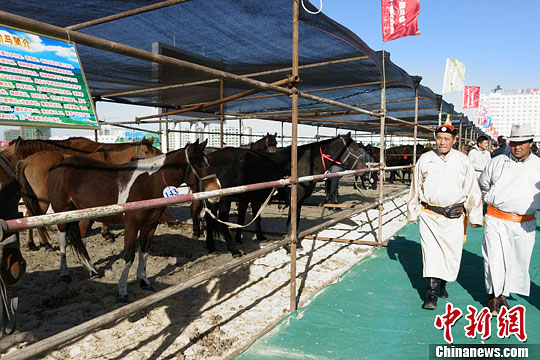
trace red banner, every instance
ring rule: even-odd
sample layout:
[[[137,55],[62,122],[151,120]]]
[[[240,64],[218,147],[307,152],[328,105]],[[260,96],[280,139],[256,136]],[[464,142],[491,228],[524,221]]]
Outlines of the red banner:
[[[417,23],[417,17],[420,11],[420,0],[381,0],[382,12],[382,24],[383,42],[390,41],[402,37],[420,35]]]
[[[480,87],[474,86],[464,86],[464,90],[463,95],[464,93],[463,104],[463,109],[474,108],[478,108],[479,106],[480,91]]]

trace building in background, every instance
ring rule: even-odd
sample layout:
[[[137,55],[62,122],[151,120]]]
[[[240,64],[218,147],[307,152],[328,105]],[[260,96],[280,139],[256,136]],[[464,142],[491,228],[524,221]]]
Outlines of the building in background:
[[[51,129],[46,127],[28,127],[24,126],[22,129],[22,139],[27,140],[48,140],[51,136]],[[12,129],[4,131],[4,140],[9,142],[18,138],[21,134],[21,130],[17,129]]]
[[[499,135],[509,136],[512,124],[517,124],[530,123],[536,136],[535,141],[540,141],[540,89],[512,89],[508,90],[498,91],[480,95],[480,111],[485,108],[486,116],[490,117],[494,128],[498,130]]]

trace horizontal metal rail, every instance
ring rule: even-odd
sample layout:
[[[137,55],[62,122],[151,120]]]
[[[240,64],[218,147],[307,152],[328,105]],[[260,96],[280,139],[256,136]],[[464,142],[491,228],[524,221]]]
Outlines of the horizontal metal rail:
[[[281,179],[278,180],[254,184],[245,185],[210,191],[188,194],[165,198],[152,199],[125,203],[63,212],[17,219],[10,220],[6,220],[7,228],[8,232],[20,231],[26,229],[71,222],[84,219],[97,218],[114,215],[129,211],[139,210],[166,206],[194,201],[207,199],[213,197],[230,195],[269,188],[286,186],[291,184],[291,179]],[[327,174],[311,175],[298,178],[298,183],[317,181],[321,181],[330,178],[364,173],[378,168],[363,168],[365,169],[349,170]]]

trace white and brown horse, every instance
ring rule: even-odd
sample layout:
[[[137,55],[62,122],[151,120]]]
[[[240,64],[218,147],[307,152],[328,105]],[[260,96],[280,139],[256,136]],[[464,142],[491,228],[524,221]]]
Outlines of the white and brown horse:
[[[117,146],[107,148],[101,145],[97,151],[88,154],[84,152],[76,152],[72,151],[70,155],[60,151],[41,151],[33,154],[18,162],[16,171],[18,180],[21,187],[23,201],[27,209],[27,216],[35,216],[45,214],[50,204],[46,186],[49,170],[56,166],[65,159],[73,155],[82,156],[113,164],[121,164],[126,163],[134,158],[149,158],[163,153],[158,149],[154,148],[152,142],[144,140],[136,143],[114,144]],[[38,233],[40,237],[40,246],[48,249],[52,249],[46,228],[38,228]],[[38,250],[34,242],[31,229],[28,230],[27,237],[27,243],[30,250]],[[92,222],[91,220],[86,220],[79,223],[81,233],[85,234]],[[109,233],[107,226],[102,226],[102,235],[106,238]]]
[[[52,208],[57,212],[138,201],[162,197],[165,189],[171,186],[176,187],[186,182],[193,192],[219,189],[220,185],[203,152],[206,145],[206,141],[199,145],[198,141],[181,149],[151,158],[135,160],[123,165],[110,164],[83,157],[74,156],[66,159],[48,173],[47,189]],[[137,210],[116,215],[99,218],[98,221],[110,224],[125,224],[124,241],[124,255],[125,267],[119,280],[117,302],[128,302],[127,284],[128,272],[138,250],[139,262],[137,277],[143,289],[154,290],[146,276],[146,261],[152,238],[165,207]],[[61,279],[70,279],[65,254],[67,239],[71,244],[92,276],[98,273],[91,261],[76,223],[58,224],[61,259]]]

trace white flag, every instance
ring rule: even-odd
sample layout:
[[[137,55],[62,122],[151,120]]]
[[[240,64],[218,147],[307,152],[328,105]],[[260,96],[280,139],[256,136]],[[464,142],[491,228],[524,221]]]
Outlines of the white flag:
[[[442,93],[444,93],[456,91],[460,91],[464,89],[465,71],[465,64],[455,59],[451,59],[447,58]]]

